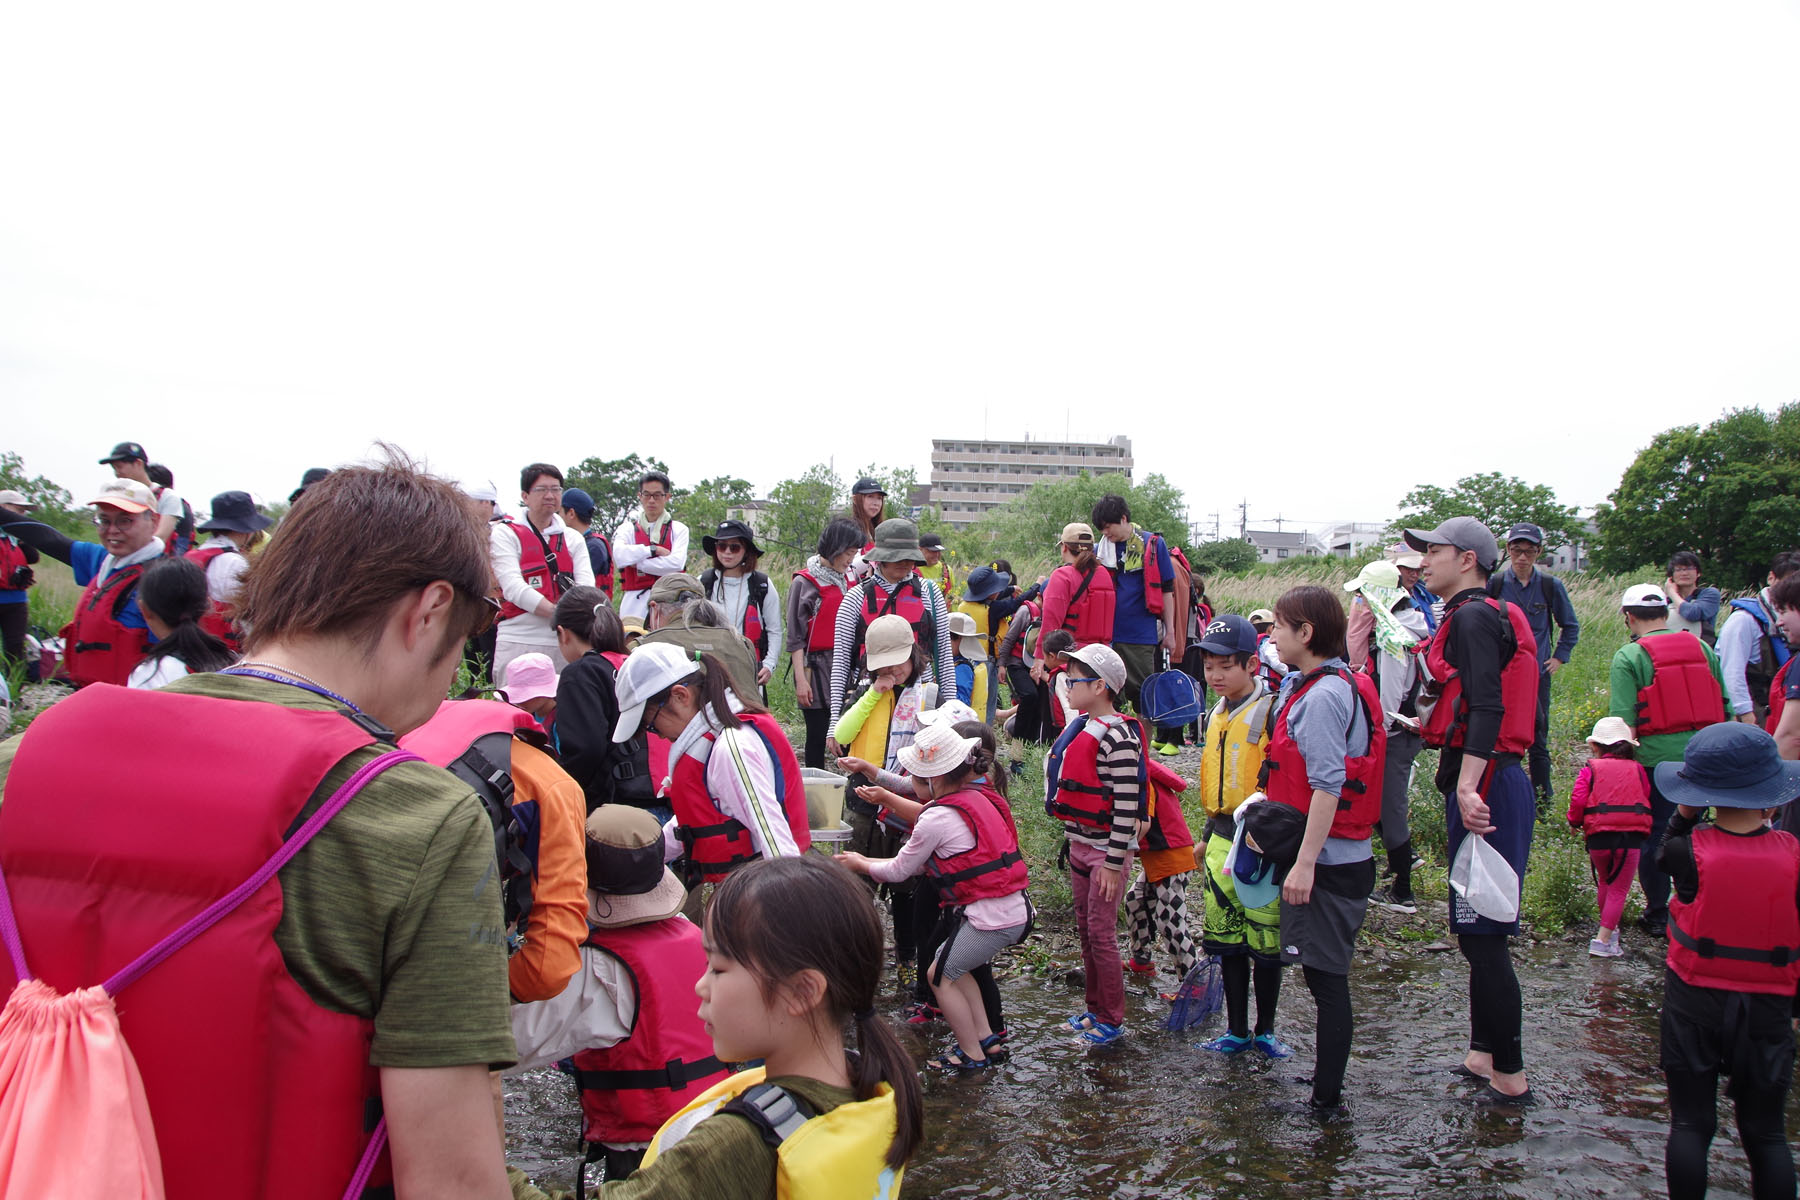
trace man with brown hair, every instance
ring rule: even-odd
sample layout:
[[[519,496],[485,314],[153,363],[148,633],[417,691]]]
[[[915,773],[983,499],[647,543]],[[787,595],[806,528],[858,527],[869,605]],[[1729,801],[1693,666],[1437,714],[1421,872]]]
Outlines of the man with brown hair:
[[[450,485],[398,464],[339,470],[312,488],[247,576],[240,600],[248,659],[224,673],[192,675],[161,691],[88,688],[41,714],[23,738],[0,745],[0,854],[30,969],[58,992],[102,983],[98,969],[129,961],[252,873],[336,794],[363,786],[249,899],[131,985],[119,1020],[139,1063],[170,1195],[340,1195],[384,1118],[392,1154],[377,1161],[372,1187],[392,1182],[399,1196],[502,1198],[508,1194],[488,1072],[514,1060],[507,1008],[505,943],[492,826],[469,787],[419,761],[392,763],[393,739],[429,718],[450,687],[463,638],[492,618],[485,535]],[[168,754],[168,738],[179,729],[230,750],[195,765]],[[234,1065],[209,1075],[203,1104],[194,1102],[193,1055]]]

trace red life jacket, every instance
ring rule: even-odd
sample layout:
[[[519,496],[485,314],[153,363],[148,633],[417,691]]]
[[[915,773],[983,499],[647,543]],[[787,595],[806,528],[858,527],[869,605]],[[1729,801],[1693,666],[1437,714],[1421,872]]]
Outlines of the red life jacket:
[[[1796,888],[1800,883],[1800,843],[1786,831],[1769,830],[1750,836],[1733,835],[1706,824],[1695,828],[1689,839],[1700,883],[1693,904],[1671,897],[1667,966],[1689,985],[1755,993],[1792,995],[1800,978],[1800,914],[1796,914]]]
[[[744,637],[756,647],[759,660],[768,651],[768,641],[762,619],[761,606],[767,595],[770,585],[768,576],[758,571],[751,571],[744,577],[747,591],[746,605],[741,624],[741,631]],[[714,587],[721,575],[716,569],[709,569],[701,574],[700,582],[705,595],[723,610],[723,604],[714,597]]]
[[[814,616],[809,630],[806,648],[809,652],[831,651],[834,647],[836,615],[844,597],[844,588],[836,584],[823,584],[807,570],[794,571],[794,576],[805,578],[819,591],[820,605]]]
[[[1263,679],[1272,693],[1278,693],[1283,676],[1274,669],[1262,656],[1262,648],[1269,636],[1267,632],[1257,635],[1256,639],[1257,649],[1252,666],[1253,674]]]
[[[1113,799],[1111,789],[1103,786],[1098,776],[1097,753],[1101,739],[1116,722],[1101,722],[1090,717],[1083,721],[1064,750],[1057,776],[1057,788],[1049,806],[1051,816],[1096,833],[1110,834],[1113,820]],[[1120,716],[1119,721],[1130,719]]]
[[[691,870],[706,882],[718,882],[736,867],[760,857],[746,827],[735,818],[723,815],[705,787],[705,765],[691,754],[684,754],[673,770],[669,795]],[[798,761],[784,732],[771,715],[739,713],[739,720],[764,743],[774,769],[775,783],[796,847],[803,853],[811,847],[810,830],[804,785]],[[710,742],[717,738],[710,732],[704,736]]]
[[[1778,726],[1786,703],[1785,690],[1787,675],[1795,660],[1790,658],[1789,662],[1784,664],[1775,675],[1771,687],[1769,702],[1769,715],[1765,727],[1767,732],[1773,734]]]
[[[658,576],[640,571],[636,566],[626,566],[619,569],[620,587],[621,592],[633,592],[649,590]],[[667,549],[672,548],[674,518],[665,518],[660,539],[653,543],[647,531],[640,522],[633,520],[634,542],[638,545],[659,545]]]
[[[700,930],[682,917],[675,917],[631,926],[593,929],[587,942],[624,966],[634,985],[637,1002],[627,1039],[608,1048],[583,1050],[572,1056],[583,1114],[583,1139],[588,1142],[616,1144],[648,1142],[670,1117],[727,1074],[697,1013],[693,984],[708,968]]]
[[[1146,757],[1147,781],[1152,793],[1151,806],[1152,822],[1144,837],[1146,848],[1158,850],[1177,849],[1193,846],[1196,842],[1186,821],[1181,796],[1188,784],[1187,780],[1155,758]],[[1147,745],[1143,722],[1139,720],[1140,734]]]
[[[1696,730],[1721,721],[1723,712],[1723,693],[1708,661],[1704,643],[1684,630],[1676,632],[1638,638],[1637,644],[1649,658],[1653,669],[1650,684],[1638,690],[1636,732],[1640,736]]]
[[[142,660],[150,639],[148,628],[129,628],[121,622],[121,613],[134,596],[145,564],[135,563],[112,571],[102,582],[98,575],[87,584],[71,622],[62,631],[67,676],[79,687],[94,683],[127,684],[133,668]]]
[[[1536,657],[1536,643],[1522,608],[1485,594],[1464,603],[1484,602],[1508,618],[1513,649],[1501,669],[1501,699],[1504,710],[1495,752],[1522,756],[1534,741],[1537,692],[1542,672]],[[1445,652],[1454,609],[1447,609],[1431,639],[1412,648],[1424,656],[1424,665],[1437,699],[1420,733],[1424,744],[1435,748],[1461,748],[1467,733],[1468,708],[1458,671],[1448,663]]]
[[[519,565],[521,574],[527,584],[554,604],[560,598],[560,588],[556,579],[557,572],[571,570],[568,550],[563,532],[558,532],[548,539],[543,538],[529,525],[505,517],[501,522],[511,530],[520,543]],[[525,614],[525,610],[503,599],[499,619],[506,620]],[[557,558],[557,569],[551,570],[546,560],[545,547],[553,542],[552,552]]]
[[[276,851],[319,784],[338,762],[376,739],[342,714],[155,691],[87,688],[39,715],[18,747],[0,808],[0,851],[28,961],[36,974],[61,993],[98,984],[203,909],[241,884]],[[283,911],[283,875],[278,875],[235,910],[130,986],[118,1003],[118,1017],[144,1081],[169,1197],[255,1196],[300,1199],[342,1195],[369,1137],[379,1093],[377,1073],[369,1064],[372,1021],[323,1007],[289,973],[274,935]],[[187,759],[158,752],[160,733],[126,741],[130,756],[96,743],[94,730],[208,730],[255,753],[217,756],[198,772]],[[0,954],[0,979],[9,993],[16,981],[10,961]],[[386,1184],[391,1177],[384,1154],[372,1183]]]
[[[1071,564],[1058,567],[1056,573],[1069,572],[1066,577],[1075,581],[1061,626],[1075,637],[1075,649],[1096,643],[1111,643],[1116,607],[1116,588],[1111,574],[1096,561],[1090,571],[1084,575]]]
[[[1584,836],[1606,833],[1649,834],[1652,824],[1650,781],[1643,766],[1634,760],[1594,757],[1587,764],[1592,774],[1592,785],[1584,811],[1582,829]]]
[[[936,663],[936,631],[931,611],[925,600],[924,580],[915,572],[893,588],[891,593],[882,591],[882,582],[872,576],[861,584],[863,597],[856,643],[860,650],[868,625],[880,616],[898,612],[912,626],[916,642],[924,648],[929,661]]]
[[[1065,728],[1066,720],[1062,705],[1055,692],[1056,676],[1067,672],[1068,669],[1066,665],[1046,666],[1045,686],[1047,690],[1047,705],[1052,725],[1059,730]]]
[[[961,907],[980,899],[995,899],[1023,891],[1027,885],[1027,869],[1021,854],[1013,815],[1005,799],[985,786],[974,785],[931,802],[931,807],[945,807],[958,813],[974,835],[977,843],[972,849],[947,855],[936,852],[926,863],[927,874],[937,885],[941,908]]]
[[[1288,726],[1294,703],[1324,677],[1332,674],[1347,681],[1356,693],[1368,730],[1368,747],[1363,755],[1345,760],[1346,777],[1330,829],[1331,837],[1358,839],[1369,838],[1374,823],[1380,818],[1386,735],[1380,699],[1373,679],[1340,667],[1319,667],[1307,673],[1287,696],[1274,725],[1265,760],[1262,783],[1268,798],[1308,813],[1313,791],[1301,751]]]
[[[225,642],[232,653],[241,653],[238,630],[234,619],[229,615],[230,607],[217,601],[210,601],[210,607],[198,623],[200,628]],[[213,540],[202,546],[188,551],[185,557],[199,565],[203,571],[208,570],[212,561],[224,553],[242,553],[232,542]]]

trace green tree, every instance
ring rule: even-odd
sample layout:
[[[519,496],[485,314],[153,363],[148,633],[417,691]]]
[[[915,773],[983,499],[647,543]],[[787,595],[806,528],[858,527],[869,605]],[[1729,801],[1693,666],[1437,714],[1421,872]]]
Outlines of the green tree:
[[[1448,489],[1434,485],[1417,485],[1400,500],[1403,511],[1390,530],[1397,536],[1407,529],[1433,529],[1452,516],[1475,516],[1502,540],[1513,523],[1530,522],[1543,528],[1547,552],[1580,538],[1581,528],[1576,508],[1559,504],[1552,489],[1544,485],[1530,485],[1517,478],[1491,472],[1463,477]]]
[[[1000,555],[1021,563],[1052,550],[1067,522],[1089,522],[1093,504],[1108,493],[1125,497],[1135,525],[1162,534],[1171,545],[1185,546],[1189,540],[1182,492],[1159,474],[1150,474],[1134,487],[1122,474],[1082,475],[1042,480],[1007,504],[991,511],[970,527],[968,539],[976,558]]]
[[[725,518],[729,509],[754,499],[754,484],[738,477],[720,476],[703,480],[690,491],[677,491],[675,501],[681,520],[688,525],[694,539],[694,552],[699,552],[699,537],[711,534]]]
[[[68,491],[45,477],[27,475],[22,456],[15,452],[3,451],[0,455],[0,490],[15,490],[24,495],[29,502],[36,506],[33,517],[74,538],[93,540],[92,511],[75,505]]]
[[[1259,561],[1258,550],[1247,538],[1234,538],[1197,544],[1189,551],[1190,563],[1195,571],[1203,575],[1222,574],[1237,574],[1247,571]]]
[[[639,505],[637,494],[643,475],[651,469],[668,473],[667,464],[653,457],[645,458],[633,453],[621,459],[609,460],[591,457],[566,470],[565,487],[580,488],[588,493],[595,503],[594,524],[608,539]],[[692,522],[677,511],[677,515],[694,530]],[[670,509],[677,509],[673,501]]]
[[[772,540],[809,555],[814,550],[824,526],[839,506],[844,490],[844,483],[827,464],[815,464],[798,478],[781,481],[772,491]]]
[[[1800,400],[1785,405],[1772,415],[1755,408],[1730,411],[1708,426],[1688,425],[1659,432],[1626,470],[1617,488],[1595,514],[1599,538],[1591,559],[1601,570],[1626,571],[1648,564],[1660,567],[1675,549],[1692,549],[1704,559],[1707,580],[1732,589],[1760,587],[1774,554],[1800,545]]]

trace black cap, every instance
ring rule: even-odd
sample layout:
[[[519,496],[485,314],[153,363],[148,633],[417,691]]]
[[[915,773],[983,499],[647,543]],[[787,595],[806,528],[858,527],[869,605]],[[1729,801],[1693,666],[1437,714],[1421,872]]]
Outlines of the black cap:
[[[310,468],[303,474],[301,485],[290,494],[289,500],[290,504],[297,502],[306,489],[313,485],[322,481],[331,474],[330,469],[320,468]]]
[[[934,533],[922,533],[919,538],[919,543],[922,549],[942,550],[943,542],[941,535]]]
[[[876,494],[886,496],[886,489],[879,481],[871,477],[862,477],[856,481],[851,490],[853,495]]]
[[[115,445],[108,457],[98,460],[100,465],[108,465],[118,461],[139,460],[148,462],[148,456],[142,445],[134,442],[122,442]]]

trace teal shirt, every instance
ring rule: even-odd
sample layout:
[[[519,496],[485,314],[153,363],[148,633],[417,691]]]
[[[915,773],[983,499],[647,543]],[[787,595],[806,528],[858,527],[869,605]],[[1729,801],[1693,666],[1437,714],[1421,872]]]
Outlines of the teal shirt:
[[[1632,641],[1615,652],[1610,668],[1611,699],[1609,713],[1624,720],[1635,729],[1638,717],[1637,705],[1639,690],[1651,682],[1653,669],[1649,656],[1638,643]],[[1637,760],[1648,768],[1663,762],[1681,761],[1694,730],[1641,736]],[[1721,699],[1720,721],[1732,719],[1728,704],[1724,699],[1724,686],[1719,661],[1713,649],[1702,642],[1701,647],[1715,679],[1719,684]],[[1681,635],[1691,636],[1675,630],[1661,629],[1645,633],[1644,638]]]

